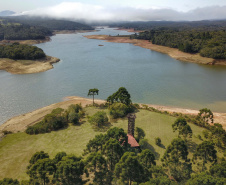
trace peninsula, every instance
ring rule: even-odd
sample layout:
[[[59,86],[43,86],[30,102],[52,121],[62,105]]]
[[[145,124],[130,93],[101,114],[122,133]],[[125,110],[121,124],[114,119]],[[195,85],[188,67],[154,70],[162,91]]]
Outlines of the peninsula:
[[[53,68],[53,63],[56,63],[60,61],[61,60],[55,57],[47,56],[43,58],[35,60],[16,60],[5,58],[1,58],[0,61],[0,70],[4,70],[13,74],[26,74],[43,72],[49,70]]]
[[[128,36],[117,36],[99,35],[89,35],[84,37],[91,39],[106,40],[107,42],[124,43],[130,43],[136,45],[134,46],[139,46],[144,48],[159,52],[166,54],[167,54],[171,57],[177,60],[188,62],[196,63],[200,64],[213,65],[226,65],[226,60],[222,59],[216,59],[204,57],[200,56],[200,54],[193,54],[187,53],[180,51],[177,49],[159,45],[153,44],[147,40],[134,39],[130,39],[130,37]]]

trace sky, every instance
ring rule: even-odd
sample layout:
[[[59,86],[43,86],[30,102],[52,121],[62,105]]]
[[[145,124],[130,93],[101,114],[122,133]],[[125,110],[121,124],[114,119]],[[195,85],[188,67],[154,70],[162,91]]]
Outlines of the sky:
[[[44,16],[60,18],[65,18],[73,20],[94,21],[108,21],[112,20],[119,21],[152,21],[167,20],[172,21],[189,20],[220,19],[226,19],[226,0],[0,0],[0,11],[7,10],[11,10],[17,12],[18,14],[29,15]]]

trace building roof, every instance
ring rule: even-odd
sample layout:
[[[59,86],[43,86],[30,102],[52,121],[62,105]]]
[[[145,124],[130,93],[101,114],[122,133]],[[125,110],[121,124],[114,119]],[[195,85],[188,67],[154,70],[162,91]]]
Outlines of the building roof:
[[[136,140],[132,135],[127,134],[128,139],[128,143],[132,146],[130,147],[139,147],[139,145]]]

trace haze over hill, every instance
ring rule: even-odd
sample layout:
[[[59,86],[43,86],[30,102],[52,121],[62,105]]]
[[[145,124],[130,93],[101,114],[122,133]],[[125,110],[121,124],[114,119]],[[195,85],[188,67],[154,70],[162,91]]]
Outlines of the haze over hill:
[[[16,12],[8,10],[5,10],[0,12],[0,16],[9,16],[15,14]]]

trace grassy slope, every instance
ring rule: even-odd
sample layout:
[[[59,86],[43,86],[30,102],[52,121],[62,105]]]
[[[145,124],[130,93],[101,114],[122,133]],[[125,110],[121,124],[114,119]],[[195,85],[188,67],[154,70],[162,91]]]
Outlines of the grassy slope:
[[[25,133],[18,133],[9,135],[3,139],[0,143],[0,179],[7,177],[17,178],[20,180],[29,178],[26,174],[26,168],[31,157],[35,152],[43,150],[49,154],[51,158],[55,156],[57,152],[64,151],[69,154],[72,153],[77,155],[81,155],[85,147],[87,142],[94,137],[94,135],[101,133],[93,130],[89,123],[84,120],[84,123],[80,126],[71,126],[66,129],[55,132],[44,134],[30,136]],[[154,143],[154,137],[160,137],[164,146],[166,147],[170,144],[171,140],[177,136],[177,133],[173,133],[171,126],[175,119],[176,118],[170,116],[151,112],[144,110],[140,110],[136,115],[137,117],[136,122],[136,126],[144,129],[146,134],[146,139],[148,139],[151,149],[155,152],[156,156],[161,157],[166,149],[156,146]],[[119,120],[111,125],[123,128],[127,133],[127,119]],[[198,127],[194,125],[191,125],[194,135],[198,135],[203,129]],[[91,115],[99,109],[90,108],[86,108],[86,113]],[[194,137],[193,137],[194,142],[199,143],[202,142]]]

